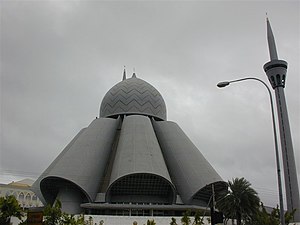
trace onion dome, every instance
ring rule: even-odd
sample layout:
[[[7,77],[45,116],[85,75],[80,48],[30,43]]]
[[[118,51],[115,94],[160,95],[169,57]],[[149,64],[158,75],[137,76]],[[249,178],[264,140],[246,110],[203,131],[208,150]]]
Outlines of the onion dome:
[[[163,98],[159,92],[151,85],[145,81],[136,77],[135,72],[132,77],[127,79],[124,76],[122,81],[118,83],[109,90],[104,97],[101,104],[100,109],[100,117],[115,117],[119,115],[126,115],[137,114],[151,116],[158,120],[166,120],[166,106]]]

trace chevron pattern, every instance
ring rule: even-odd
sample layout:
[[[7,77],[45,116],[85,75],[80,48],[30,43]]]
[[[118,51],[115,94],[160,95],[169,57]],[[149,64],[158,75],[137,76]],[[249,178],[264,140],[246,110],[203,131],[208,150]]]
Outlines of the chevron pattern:
[[[141,114],[153,116],[166,121],[166,106],[164,101],[160,93],[151,85],[145,81],[135,77],[131,78],[127,79],[120,82],[114,86],[107,92],[102,101],[100,109],[100,117],[106,117],[118,115],[123,114]]]

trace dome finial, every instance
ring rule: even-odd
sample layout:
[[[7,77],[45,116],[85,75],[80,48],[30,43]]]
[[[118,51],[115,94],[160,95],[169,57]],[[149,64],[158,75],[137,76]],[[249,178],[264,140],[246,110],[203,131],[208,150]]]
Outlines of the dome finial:
[[[132,78],[136,78],[135,68],[133,68],[133,73]]]
[[[123,78],[122,80],[126,80],[126,68],[124,64]]]

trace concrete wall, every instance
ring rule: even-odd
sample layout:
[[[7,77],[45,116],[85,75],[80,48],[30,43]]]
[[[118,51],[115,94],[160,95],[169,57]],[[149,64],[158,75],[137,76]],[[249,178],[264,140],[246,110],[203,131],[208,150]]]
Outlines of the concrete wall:
[[[84,218],[87,223],[91,217],[92,218],[91,222],[93,222],[92,225],[99,225],[100,221],[104,221],[103,225],[133,225],[133,222],[136,221],[138,225],[142,225],[147,224],[147,220],[149,219],[150,220],[154,219],[156,225],[169,225],[172,217],[147,217],[127,216],[111,216],[85,215]],[[17,218],[12,216],[11,220],[11,224],[14,225],[18,225],[21,221]],[[211,225],[208,221],[209,217],[204,217],[204,225]],[[181,224],[181,217],[173,217],[176,219],[176,223],[179,225]],[[300,223],[291,223],[288,225],[300,225]],[[231,220],[226,224],[230,225],[234,224]],[[25,217],[22,219],[24,220],[27,218]],[[193,218],[191,218],[191,219],[193,223]]]
[[[99,225],[100,221],[104,221],[103,225],[133,225],[133,222],[136,221],[138,225],[142,225],[147,224],[147,220],[154,220],[154,222],[158,225],[169,225],[172,217],[151,217],[131,216],[105,216],[89,215],[85,215],[85,221],[89,221],[89,217],[92,217],[92,224],[95,225],[95,224]],[[176,220],[177,224],[181,224],[181,217],[174,217]],[[205,217],[204,222],[205,225],[209,224],[207,219],[205,219],[209,217]],[[193,217],[191,217],[191,221],[193,222]]]
[[[0,197],[4,197],[10,195],[14,195],[22,208],[26,208],[37,207],[43,206],[43,204],[34,192],[31,191],[29,187],[23,187],[25,188],[18,187],[14,187],[10,185],[6,185],[2,184],[0,186]]]
[[[90,224],[88,223],[89,219],[91,222],[92,222],[91,225],[99,225],[101,220],[102,222],[103,220],[103,225],[133,225],[133,222],[136,221],[138,225],[142,225],[147,224],[147,220],[154,220],[156,224],[157,225],[169,225],[172,217],[150,217],[130,216],[107,216],[89,215],[85,215],[84,218],[87,224]],[[12,225],[18,225],[21,221],[14,217],[12,217],[11,221]],[[178,225],[182,224],[181,223],[181,217],[173,217],[175,218]],[[207,218],[210,218],[205,216],[204,221],[204,225],[209,225]],[[24,216],[23,220],[27,219]],[[193,217],[192,219],[191,217],[192,221],[193,223]],[[93,219],[90,220],[90,218],[90,217]]]

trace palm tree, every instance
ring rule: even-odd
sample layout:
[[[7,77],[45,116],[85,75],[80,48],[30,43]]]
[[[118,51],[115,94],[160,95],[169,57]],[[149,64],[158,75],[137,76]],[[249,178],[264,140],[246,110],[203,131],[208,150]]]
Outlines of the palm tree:
[[[228,181],[229,190],[225,193],[224,193],[217,197],[217,203],[216,207],[224,213],[225,217],[233,219],[237,219],[237,225],[241,225],[241,220],[251,220],[253,216],[258,212],[260,200],[257,193],[254,189],[250,187],[251,183],[244,178],[235,178],[231,181]]]

